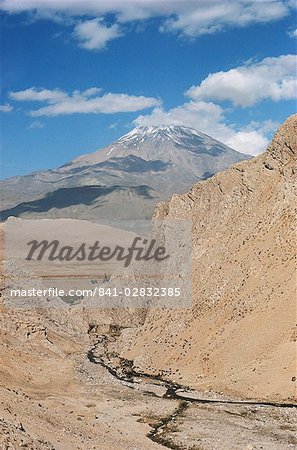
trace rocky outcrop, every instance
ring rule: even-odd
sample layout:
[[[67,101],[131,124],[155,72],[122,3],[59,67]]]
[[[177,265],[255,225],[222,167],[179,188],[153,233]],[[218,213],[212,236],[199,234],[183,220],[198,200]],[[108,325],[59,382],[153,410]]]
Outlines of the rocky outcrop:
[[[197,184],[186,194],[173,196],[169,202],[159,204],[155,212],[155,218],[187,218],[192,221],[192,249],[193,269],[192,308],[180,310],[149,310],[144,325],[132,332],[124,332],[120,343],[121,355],[134,361],[135,366],[146,372],[156,373],[203,391],[215,391],[246,398],[286,401],[294,396],[295,383],[296,299],[296,215],[295,204],[296,188],[295,181],[297,150],[296,140],[297,115],[291,117],[280,127],[266,152],[250,161],[237,164],[205,181]]]

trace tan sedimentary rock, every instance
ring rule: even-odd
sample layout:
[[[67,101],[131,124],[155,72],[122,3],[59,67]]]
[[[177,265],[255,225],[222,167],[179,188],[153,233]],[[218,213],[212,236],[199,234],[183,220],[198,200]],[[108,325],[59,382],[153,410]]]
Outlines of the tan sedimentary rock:
[[[186,194],[173,196],[169,202],[159,204],[155,212],[155,218],[188,218],[192,220],[193,260],[193,301],[191,309],[177,310],[152,310],[148,312],[144,325],[138,329],[123,335],[121,343],[121,354],[130,359],[143,371],[162,374],[172,380],[205,391],[223,392],[234,396],[282,401],[292,399],[295,393],[296,345],[296,195],[295,175],[297,170],[297,115],[291,117],[279,128],[266,152],[250,161],[237,164],[206,181],[197,184]]]

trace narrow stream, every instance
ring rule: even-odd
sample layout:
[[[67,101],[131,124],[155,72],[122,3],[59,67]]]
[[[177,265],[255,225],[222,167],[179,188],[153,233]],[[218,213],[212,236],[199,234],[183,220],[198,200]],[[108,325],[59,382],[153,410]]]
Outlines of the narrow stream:
[[[135,380],[140,379],[148,382],[148,384],[162,386],[167,390],[162,396],[152,392],[149,393],[159,398],[171,399],[180,401],[177,407],[171,414],[161,418],[155,425],[151,425],[152,429],[147,435],[148,438],[157,443],[174,450],[184,450],[184,448],[173,443],[166,435],[167,428],[177,417],[181,416],[186,409],[193,403],[202,404],[215,404],[220,405],[224,404],[231,405],[268,407],[287,408],[297,408],[297,404],[286,403],[266,402],[213,399],[193,398],[186,394],[192,392],[189,388],[173,382],[166,380],[159,376],[137,372],[133,367],[133,361],[126,360],[123,358],[119,358],[122,367],[114,367],[108,359],[108,351],[107,346],[111,336],[105,335],[100,335],[93,347],[87,353],[87,358],[91,363],[98,364],[105,369],[114,377],[121,382],[125,382],[126,387],[134,389],[133,384],[140,384]],[[97,352],[101,354],[96,355]]]
[[[106,335],[102,335],[92,349],[88,351],[87,356],[88,360],[94,364],[98,364],[105,368],[110,374],[120,381],[133,384],[137,382],[134,380],[138,378],[149,381],[152,384],[156,384],[160,386],[164,386],[166,389],[166,393],[161,398],[165,398],[179,400],[183,400],[190,403],[211,404],[219,404],[242,405],[285,408],[297,408],[297,404],[292,403],[264,402],[249,400],[233,400],[215,399],[193,398],[185,394],[184,391],[191,392],[190,389],[182,385],[164,379],[160,376],[136,372],[133,366],[133,362],[120,357],[120,359],[126,368],[126,373],[120,373],[119,369],[105,362],[103,358],[104,355],[96,356],[94,354],[97,350],[99,345],[107,341],[108,337]]]

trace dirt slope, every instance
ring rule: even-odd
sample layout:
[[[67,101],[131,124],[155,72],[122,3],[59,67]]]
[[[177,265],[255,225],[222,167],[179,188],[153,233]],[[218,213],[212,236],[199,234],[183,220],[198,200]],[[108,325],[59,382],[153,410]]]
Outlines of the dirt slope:
[[[156,218],[188,218],[192,220],[193,234],[193,308],[182,310],[152,310],[148,312],[144,325],[137,330],[127,332],[123,335],[120,346],[122,356],[134,360],[135,365],[146,372],[159,373],[169,378],[204,391],[210,390],[240,397],[284,401],[293,398],[295,392],[296,346],[296,236],[295,183],[297,148],[296,142],[297,115],[291,117],[281,126],[265,153],[250,161],[240,163],[204,182],[197,184],[186,194],[173,196],[169,202],[160,204],[155,213]]]

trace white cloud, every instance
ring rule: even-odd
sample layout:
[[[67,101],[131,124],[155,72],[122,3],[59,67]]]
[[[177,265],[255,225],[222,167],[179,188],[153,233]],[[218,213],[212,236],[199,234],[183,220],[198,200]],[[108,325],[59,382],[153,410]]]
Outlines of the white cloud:
[[[219,31],[228,26],[239,27],[247,26],[254,23],[263,23],[282,18],[289,12],[289,6],[286,1],[240,0],[224,0],[218,1],[214,0],[209,2],[205,1],[196,2],[191,8],[186,8],[179,13],[176,17],[168,19],[162,27],[162,31],[173,31],[180,32],[192,37],[204,34],[210,34]]]
[[[297,29],[293,29],[295,30],[291,30],[286,33],[292,38],[297,38]]]
[[[35,121],[31,123],[28,127],[28,129],[39,129],[44,128],[44,124],[38,121]]]
[[[116,14],[124,18],[124,20],[134,20],[152,15],[151,11],[155,9],[159,10],[159,3],[166,3],[162,0],[109,0],[105,1],[91,0],[11,0],[3,0],[1,6],[2,9],[12,13],[27,11],[37,11],[40,15],[52,13],[61,13],[72,16],[87,15],[99,16],[103,14],[112,13]]]
[[[193,128],[210,136],[220,141],[234,149],[240,152],[253,155],[259,154],[265,150],[269,141],[267,134],[277,129],[278,124],[268,121],[261,123],[250,122],[249,126],[240,128],[234,124],[228,124],[224,115],[224,111],[220,106],[210,102],[196,102],[192,101],[166,111],[161,108],[155,108],[150,115],[139,115],[133,123],[138,126],[155,125],[167,125],[171,124],[185,126]]]
[[[223,118],[223,110],[220,106],[210,102],[195,102],[191,101],[179,106],[166,111],[161,107],[156,108],[148,115],[140,115],[135,120],[135,124],[140,126],[153,125],[178,125],[187,126],[208,133],[213,136],[219,132],[222,136],[225,131],[224,129],[219,131],[217,127],[221,122]]]
[[[160,100],[152,97],[138,96],[134,95],[107,93],[98,97],[98,94],[101,90],[97,88],[91,88],[82,92],[74,91],[71,96],[60,90],[37,89],[33,87],[22,91],[10,93],[10,97],[19,101],[41,101],[46,103],[47,105],[35,110],[30,111],[29,115],[33,117],[67,115],[77,113],[98,113],[109,114],[123,112],[133,112],[160,105]]]
[[[278,128],[280,124],[271,120],[267,120],[263,122],[259,122],[251,121],[250,124],[236,132],[235,134],[225,141],[225,144],[235,149],[239,149],[241,152],[253,155],[256,155],[261,152],[265,150],[270,140],[272,131],[274,133]]]
[[[29,88],[22,91],[16,92],[12,92],[8,95],[14,100],[21,101],[42,101],[55,102],[60,101],[67,98],[67,94],[62,91],[57,89],[53,90],[43,89]]]
[[[120,28],[116,23],[108,27],[103,24],[103,19],[99,19],[94,19],[81,22],[76,25],[74,30],[73,37],[79,41],[79,46],[85,49],[90,50],[99,50],[105,48],[108,41],[112,40],[121,36]]]
[[[296,67],[297,57],[294,55],[283,55],[278,57],[272,57],[266,58],[260,62],[247,64],[230,70],[226,72],[222,71],[211,74],[197,86],[193,86],[187,91],[187,95],[194,100],[207,100],[222,101],[229,100],[235,105],[239,105],[244,107],[251,106],[264,99],[268,99],[276,101],[291,99],[295,99],[297,86],[296,77]]]
[[[4,105],[0,105],[0,112],[4,112],[5,113],[10,112],[14,109],[13,108],[10,104],[6,104]]]
[[[263,23],[279,19],[286,16],[295,5],[291,0],[198,0],[194,1],[190,0],[171,1],[167,0],[109,0],[103,1],[91,0],[2,0],[1,8],[12,13],[24,11],[35,12],[39,17],[71,16],[88,16],[88,19],[101,17],[109,13],[115,14],[117,22],[121,23],[155,17],[163,17],[163,24],[160,28],[165,31],[194,36],[216,32],[228,27],[242,27],[257,23]],[[118,32],[115,28],[112,32]]]
[[[186,93],[190,100],[179,106],[172,108],[167,111],[160,107],[155,108],[150,114],[138,116],[134,122],[137,125],[153,125],[172,124],[192,127],[215,138],[238,151],[254,155],[264,151],[269,141],[271,132],[277,130],[278,124],[269,120],[260,123],[253,121],[247,126],[238,126],[227,121],[226,116],[228,111],[212,101],[231,100],[235,105],[250,106],[265,98],[274,101],[290,99],[296,97],[296,82],[295,78],[296,68],[296,57],[292,54],[278,57],[265,59],[258,63],[250,63],[225,72],[220,72],[210,75],[197,86],[192,87]]]
[[[250,131],[244,130],[240,130],[235,133],[231,138],[226,140],[224,143],[230,147],[239,151],[243,153],[252,155],[256,155],[260,153],[265,150],[269,142],[266,136],[260,131],[256,130]]]

